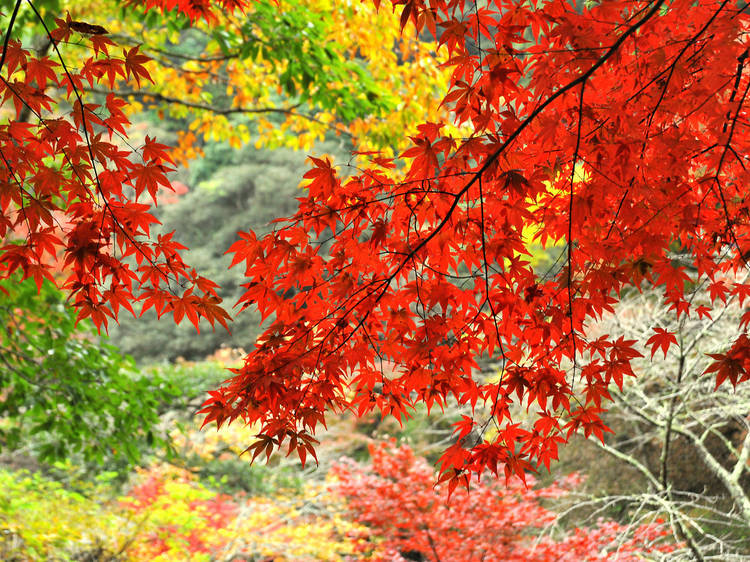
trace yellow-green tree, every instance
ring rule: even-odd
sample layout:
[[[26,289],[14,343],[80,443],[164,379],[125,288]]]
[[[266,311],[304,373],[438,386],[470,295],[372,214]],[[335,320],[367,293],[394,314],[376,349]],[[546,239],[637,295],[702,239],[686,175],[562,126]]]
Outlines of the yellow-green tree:
[[[447,113],[437,105],[438,94],[446,88],[448,76],[432,42],[420,39],[411,23],[401,34],[398,16],[387,10],[378,10],[370,3],[344,3],[327,0],[289,0],[252,2],[240,13],[216,10],[208,20],[201,18],[191,21],[184,13],[150,10],[144,14],[142,6],[107,0],[45,2],[48,17],[69,15],[83,33],[95,32],[127,48],[138,47],[140,52],[154,59],[145,66],[155,83],[134,79],[118,82],[115,93],[131,102],[128,112],[151,108],[185,123],[172,156],[182,163],[199,154],[204,141],[226,141],[235,146],[253,141],[259,146],[288,146],[307,149],[331,131],[350,140],[356,149],[394,151],[409,142],[407,135],[419,122],[441,120]]]

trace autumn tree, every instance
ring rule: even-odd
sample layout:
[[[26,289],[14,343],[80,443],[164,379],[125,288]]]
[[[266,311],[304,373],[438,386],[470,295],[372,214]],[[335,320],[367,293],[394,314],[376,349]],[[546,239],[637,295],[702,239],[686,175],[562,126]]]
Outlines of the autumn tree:
[[[653,286],[676,317],[709,313],[716,296],[700,312],[685,295],[687,285],[725,282],[728,296],[745,297],[750,286],[731,277],[746,267],[749,207],[743,187],[747,178],[747,18],[744,4],[703,0],[590,2],[580,7],[563,0],[536,2],[501,0],[482,5],[453,0],[393,1],[403,27],[435,38],[452,76],[441,105],[451,110],[451,119],[418,125],[397,162],[383,154],[369,154],[370,164],[343,172],[327,158],[313,158],[298,210],[265,236],[245,231],[230,248],[234,265],[244,264],[248,284],[239,306],[256,308],[270,324],[233,378],[211,395],[203,410],[206,422],[258,424],[257,440],[247,448],[253,458],[284,447],[304,459],[314,452],[314,433],[329,411],[379,412],[401,419],[418,403],[441,408],[447,400],[486,407],[456,424],[456,439],[440,459],[441,477],[451,490],[485,471],[520,476],[556,458],[558,445],[577,432],[603,439],[609,384],[622,386],[640,352],[638,342],[606,334],[590,336],[590,323],[614,310],[623,292]],[[1,64],[3,100],[18,114],[28,107],[37,124],[10,119],[0,130],[4,166],[0,194],[0,236],[21,232],[2,248],[0,275],[21,272],[40,281],[49,276],[48,261],[63,263],[68,273],[63,285],[80,314],[102,325],[136,300],[162,314],[226,323],[214,284],[186,265],[171,234],[149,240],[151,217],[142,199],[168,184],[169,153],[150,136],[136,152],[121,150],[109,140],[126,132],[121,99],[109,94],[100,106],[83,103],[85,83],[112,89],[121,77],[140,85],[151,77],[137,45],[117,52],[104,35],[85,34],[93,55],[73,70],[60,54],[79,22],[61,18],[49,33],[56,59],[32,56],[10,35],[20,0],[11,14]],[[712,355],[707,371],[734,385],[750,378],[745,361],[750,340],[743,334]],[[218,14],[249,9],[242,0],[202,1],[145,0],[146,8],[182,11],[193,21],[214,21]],[[565,244],[559,261],[546,272],[537,272],[525,258],[532,244]],[[501,377],[488,381],[474,376],[481,356],[501,362]],[[70,107],[65,118],[49,116],[55,102],[46,86],[59,88]],[[656,329],[644,342],[668,351],[675,342],[665,329]],[[512,414],[520,405],[534,414],[520,419]],[[449,132],[454,124],[469,131],[463,137]]]
[[[639,342],[605,334],[589,337],[590,322],[614,311],[622,292],[653,285],[675,316],[699,314],[684,292],[687,285],[705,281],[717,283],[745,267],[748,207],[745,191],[747,135],[745,103],[750,81],[745,71],[747,34],[745,9],[726,2],[592,2],[579,9],[563,0],[540,3],[498,1],[485,6],[437,1],[396,3],[403,19],[436,36],[452,67],[451,87],[443,101],[474,132],[466,139],[443,134],[443,123],[422,124],[401,156],[406,167],[374,154],[371,165],[344,179],[336,164],[316,157],[298,211],[265,237],[246,231],[230,249],[249,277],[242,307],[256,306],[272,323],[231,381],[213,394],[205,406],[206,421],[258,423],[258,440],[247,449],[253,457],[285,446],[304,457],[314,451],[314,432],[328,410],[378,411],[402,419],[418,402],[437,408],[450,398],[462,404],[489,404],[490,416],[469,416],[457,425],[457,438],[440,459],[442,478],[453,488],[485,470],[519,476],[556,458],[558,445],[577,432],[601,438],[609,430],[601,419],[611,382],[622,387],[639,352]],[[736,385],[749,377],[743,360],[747,337],[726,343],[707,370]],[[524,257],[533,242],[545,247],[562,241],[566,247],[555,267],[539,274]],[[502,363],[500,380],[484,383],[474,376],[478,357],[491,357]],[[658,328],[645,341],[668,350],[675,341]],[[727,296],[747,294],[749,284],[726,280]],[[522,421],[510,414],[518,403],[535,414]],[[335,237],[327,255],[318,250],[321,239]],[[381,365],[396,365],[387,376]]]
[[[171,399],[174,390],[159,378],[138,380],[129,363],[106,345],[96,344],[84,322],[75,327],[75,316],[57,308],[59,299],[48,283],[61,284],[78,309],[79,321],[89,316],[105,330],[121,308],[135,312],[131,300],[140,299],[159,315],[176,312],[173,318],[227,322],[215,284],[184,264],[168,230],[151,231],[158,221],[149,207],[173,187],[167,177],[174,165],[199,152],[204,138],[211,137],[234,144],[249,141],[251,129],[262,132],[262,145],[297,140],[297,147],[330,130],[380,145],[393,136],[393,124],[385,123],[370,137],[368,120],[390,108],[397,98],[381,98],[381,93],[401,88],[404,94],[422,98],[406,121],[444,110],[425,103],[446,72],[423,61],[433,56],[429,45],[414,38],[399,39],[397,18],[377,14],[383,40],[362,46],[360,36],[338,46],[333,41],[343,24],[367,17],[367,10],[315,11],[316,3],[289,3],[282,11],[266,3],[238,14],[226,9],[204,13],[209,22],[188,11],[149,11],[144,21],[144,8],[105,0],[81,2],[42,0],[13,3],[3,14],[3,49],[0,64],[3,127],[0,238],[0,277],[4,278],[2,319],[7,326],[0,379],[4,390],[1,412],[11,420],[0,441],[4,449],[29,443],[29,431],[42,434],[42,457],[61,458],[81,449],[87,459],[124,455],[133,461],[138,455],[137,441],[159,441],[152,430],[160,404]],[[174,149],[149,137],[131,138],[130,115],[147,108],[181,118],[186,130]],[[398,40],[405,57],[396,59],[390,44]],[[150,397],[125,411],[133,396]],[[317,127],[300,137],[301,122]],[[348,60],[343,53],[356,51],[360,58]],[[267,121],[269,115],[285,116],[286,121]],[[19,289],[14,285],[22,278],[31,278]],[[33,284],[43,294],[33,299]],[[241,116],[264,119],[239,122]]]
[[[0,274],[4,279],[18,271],[25,278],[33,278],[39,288],[45,279],[57,283],[53,273],[63,272],[62,284],[81,319],[90,317],[99,327],[106,327],[108,319],[115,318],[121,308],[132,311],[133,292],[139,289],[141,301],[161,314],[173,310],[177,321],[186,315],[197,323],[198,314],[225,325],[229,315],[220,307],[215,284],[186,265],[178,253],[184,248],[168,234],[149,240],[150,227],[155,221],[143,194],[155,201],[158,190],[170,186],[167,176],[172,161],[164,145],[147,136],[139,150],[121,150],[112,139],[124,137],[129,122],[123,111],[124,101],[110,94],[99,104],[85,103],[82,94],[84,84],[105,83],[112,87],[117,79],[151,80],[144,63],[148,60],[134,47],[122,53],[122,59],[111,54],[112,40],[88,28],[83,36],[92,51],[78,68],[68,67],[61,52],[81,26],[70,18],[57,20],[58,27],[50,30],[32,3],[28,3],[44,27],[58,62],[48,56],[36,57],[11,36],[20,5],[18,1],[10,15],[0,65],[3,74],[2,95],[6,123],[0,126],[0,154],[3,164],[0,229],[1,241]],[[53,89],[61,94],[62,100],[47,96]],[[21,119],[27,112],[35,123]],[[133,264],[124,259],[133,255]]]
[[[357,521],[369,528],[369,543],[359,544],[363,551],[379,549],[378,560],[409,560],[438,562],[444,560],[478,561],[483,560],[563,561],[592,560],[639,560],[646,556],[666,555],[674,550],[676,545],[670,541],[668,528],[654,515],[649,522],[627,528],[612,522],[601,521],[594,528],[579,528],[562,533],[557,537],[545,536],[541,531],[555,524],[556,514],[545,506],[566,495],[581,480],[575,475],[549,486],[526,487],[518,479],[507,485],[494,481],[476,483],[472,493],[446,503],[444,490],[435,487],[433,468],[406,445],[396,447],[392,442],[370,447],[372,463],[364,466],[347,459],[334,467],[332,490],[346,498],[349,511]],[[623,533],[630,531],[631,536],[623,539]]]
[[[226,141],[236,148],[253,140],[257,146],[287,146],[309,149],[314,142],[334,133],[346,142],[362,148],[404,146],[403,129],[425,120],[446,118],[448,109],[438,107],[439,94],[447,86],[448,74],[434,52],[434,44],[411,33],[401,34],[397,16],[368,4],[338,4],[325,0],[293,0],[242,3],[242,12],[210,8],[193,2],[175,11],[173,3],[157,3],[161,10],[149,10],[139,2],[124,3],[107,0],[45,2],[46,13],[58,17],[68,11],[74,21],[98,23],[98,31],[125,48],[138,47],[150,60],[147,66],[155,81],[137,84],[118,81],[112,93],[129,101],[128,113],[151,108],[177,124],[175,145],[170,155],[182,164],[200,154],[205,142]],[[85,90],[107,94],[110,89],[86,84]],[[71,51],[68,58],[86,57],[85,51]],[[376,37],[367,34],[369,24],[380,30]],[[27,27],[34,28],[34,18],[28,18]]]
[[[98,227],[96,217],[87,217],[74,246],[90,244],[84,254],[110,242],[138,261],[138,274],[129,266],[118,270],[119,257],[91,275],[109,287],[102,292],[89,280],[69,280],[79,308],[101,325],[106,317],[113,318],[127,301],[125,296],[133,286],[163,285],[170,275],[178,286],[165,291],[182,299],[176,321],[190,311],[189,318],[226,321],[213,286],[175,257],[177,246],[167,239],[146,249],[152,218],[142,198],[146,192],[155,203],[157,191],[171,188],[167,175],[174,163],[196,154],[195,134],[186,132],[183,149],[171,150],[147,136],[139,149],[124,145],[132,107],[121,98],[137,96],[143,102],[178,115],[193,110],[192,132],[236,143],[249,140],[248,124],[227,121],[230,115],[262,116],[277,114],[320,125],[308,138],[315,139],[341,119],[355,128],[346,133],[364,138],[369,125],[352,123],[377,115],[390,105],[380,99],[380,91],[410,87],[402,93],[419,98],[423,107],[441,78],[440,72],[419,73],[430,53],[418,40],[400,44],[401,60],[390,55],[398,24],[382,19],[383,42],[364,45],[360,36],[338,48],[331,40],[349,18],[355,26],[362,14],[337,12],[333,23],[323,14],[312,18],[314,7],[291,5],[281,12],[261,4],[253,12],[245,2],[230,2],[218,9],[202,4],[150,3],[123,8],[121,3],[94,0],[69,6],[56,0],[41,0],[37,3],[17,1],[5,17],[7,23],[2,56],[4,113],[8,119],[7,139],[14,142],[4,153],[6,175],[1,238],[27,239],[27,245],[49,255],[40,261],[65,263],[68,268],[75,260],[61,258],[62,247],[72,251],[69,234],[87,212],[88,200],[102,198],[91,205],[106,217]],[[4,272],[22,268],[25,276],[34,260],[17,244],[4,247]],[[257,124],[261,132],[269,128],[281,133],[263,142],[278,142],[298,132],[299,125],[278,123],[278,128],[266,120]],[[139,294],[160,314],[178,302],[169,297],[162,301],[159,287],[150,296]],[[227,108],[209,103],[217,87],[230,91]],[[22,47],[18,39],[30,36],[43,46],[35,54]],[[49,201],[43,198],[58,182],[63,201]],[[168,49],[187,39],[193,42],[186,55]],[[35,279],[49,278],[47,267],[32,267]],[[94,23],[64,15],[67,6],[80,18],[96,14]],[[272,95],[272,87],[287,95],[288,107]],[[247,85],[246,75],[265,76],[259,84]],[[113,52],[116,38],[124,48],[121,57]],[[39,140],[33,152],[24,145],[27,139]],[[142,52],[149,49],[159,59],[156,65]],[[362,59],[347,61],[344,53],[360,53]],[[158,5],[162,11],[149,10],[144,24],[143,9]],[[48,146],[50,139],[63,139],[61,146]],[[130,34],[138,34],[148,41],[145,46]],[[371,138],[394,136],[381,130]],[[153,278],[146,281],[145,272],[150,264]],[[114,294],[115,306],[102,306]],[[415,110],[413,116],[438,115]],[[192,313],[194,303],[202,310],[198,316]],[[241,7],[246,18],[240,18],[234,9]],[[113,27],[115,35],[97,21]],[[100,232],[104,238],[90,243]],[[308,108],[313,114],[297,115]],[[367,64],[375,68],[373,77]]]

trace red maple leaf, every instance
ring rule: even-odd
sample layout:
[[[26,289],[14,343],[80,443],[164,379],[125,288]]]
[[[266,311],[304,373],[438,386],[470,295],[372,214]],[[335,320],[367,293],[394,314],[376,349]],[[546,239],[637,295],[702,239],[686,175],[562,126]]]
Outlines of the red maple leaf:
[[[661,348],[664,353],[664,357],[666,358],[667,352],[671,344],[677,344],[677,340],[675,334],[658,327],[654,328],[655,335],[653,335],[646,341],[646,345],[652,347],[651,354],[652,359],[657,349]]]

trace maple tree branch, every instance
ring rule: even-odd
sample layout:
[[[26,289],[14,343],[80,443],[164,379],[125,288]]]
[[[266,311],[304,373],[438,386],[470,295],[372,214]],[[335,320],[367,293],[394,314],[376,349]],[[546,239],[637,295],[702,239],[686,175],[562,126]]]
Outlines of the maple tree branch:
[[[295,109],[302,106],[302,101],[288,108],[263,107],[255,108],[241,107],[219,108],[207,104],[185,100],[155,92],[139,91],[131,91],[112,91],[117,97],[125,97],[130,96],[143,99],[145,104],[151,98],[158,102],[179,105],[186,107],[210,112],[217,115],[252,114],[262,114],[275,113],[302,118],[311,122],[324,125],[329,129],[353,138],[353,134],[344,128],[324,122],[312,115],[295,111]],[[105,94],[110,92],[96,88],[85,88],[85,91],[101,94]]]
[[[737,460],[730,474],[731,479],[738,482],[744,470],[747,470],[748,461],[750,458],[750,431],[746,430],[746,435],[741,445],[739,445],[740,454],[737,456]]]
[[[0,76],[0,79],[4,84],[21,102],[24,110],[38,119],[41,125],[45,127],[50,133],[54,133],[47,123],[41,113],[32,108],[29,104],[14,87],[4,77]],[[80,182],[82,186],[86,186],[86,181],[71,160],[69,155],[63,151],[62,155],[65,161],[70,167],[71,171]],[[112,216],[114,222],[124,235],[135,245],[138,245],[128,234],[117,220]],[[27,194],[30,199],[38,201],[40,200],[23,187],[20,181],[16,180],[20,190]],[[7,167],[11,166],[3,155],[3,159]],[[90,190],[86,188],[87,193],[93,198],[93,195]],[[55,219],[62,231],[64,229],[57,219]],[[153,265],[157,265],[153,261],[149,260]],[[16,174],[11,170],[14,175]]]
[[[186,61],[201,63],[222,62],[234,59],[238,59],[242,56],[240,50],[230,51],[225,54],[206,57],[196,57],[165,49],[146,45],[143,52],[148,52],[157,53],[169,57]],[[143,40],[139,40],[135,37],[124,33],[113,33],[109,35],[120,44],[126,44],[133,47],[143,45],[145,39],[145,35],[141,34]],[[271,48],[275,47],[272,44],[253,34],[243,36],[261,44]],[[175,68],[179,70],[185,70],[180,68]],[[198,29],[193,26],[193,30]]]
[[[573,155],[570,185],[568,215],[567,276],[567,285],[571,339],[572,345],[573,377],[575,381],[576,361],[576,333],[574,325],[573,312],[573,297],[572,292],[573,272],[572,267],[573,243],[573,213],[574,183],[576,166],[580,149],[581,133],[583,114],[583,105],[586,82],[585,79],[581,84],[581,88],[578,111],[578,121],[576,143]]]
[[[640,472],[651,484],[654,488],[663,492],[666,487],[645,465],[636,458],[623,452],[618,449],[598,440],[593,441],[598,449],[599,448],[606,452],[610,455],[630,465]]]
[[[603,240],[603,241],[607,241],[609,238],[616,223],[622,209],[624,203],[629,192],[629,188],[627,188],[623,194],[620,200],[614,216],[610,223],[610,225],[607,233]]]
[[[274,113],[278,113],[302,117],[314,120],[311,116],[295,112],[294,109],[300,107],[301,103],[296,104],[288,108],[277,108],[271,107],[249,108],[244,107],[228,108],[218,108],[212,105],[189,101],[155,92],[132,90],[126,91],[122,90],[116,91],[104,90],[97,88],[84,88],[84,91],[100,94],[112,93],[117,96],[123,98],[127,97],[142,98],[147,104],[149,99],[161,102],[180,105],[193,109],[205,110],[220,115],[229,115],[237,113],[253,114]]]
[[[486,249],[485,221],[484,206],[484,200],[481,177],[478,183],[479,192],[480,214],[481,228],[480,226],[481,235],[481,246],[483,256],[485,289],[486,293],[485,300],[489,306],[492,315],[496,336],[497,344],[503,360],[502,365],[503,372],[505,368],[506,357],[499,330],[496,311],[490,297],[490,286],[488,269],[489,265]],[[498,388],[501,386],[502,378],[498,384]]]
[[[616,52],[625,41],[652,17],[656,14],[665,0],[658,0],[648,13],[628,28],[608,50],[583,74],[570,82],[555,92],[536,108],[521,123],[506,139],[485,161],[478,171],[473,173],[472,178],[457,192],[453,196],[454,200],[441,221],[435,229],[408,252],[403,261],[386,277],[379,284],[383,288],[379,290],[373,290],[346,311],[343,317],[347,317],[353,311],[365,300],[377,292],[375,303],[380,302],[393,281],[409,261],[437,235],[449,221],[461,198],[481,177],[492,165],[504,151],[539,114],[557,99],[570,90],[583,83]],[[373,309],[371,307],[351,330],[347,336],[330,352],[334,353],[342,348],[367,321]],[[319,347],[319,354],[323,352],[323,345],[333,332],[332,328],[321,342],[307,352],[311,352],[315,347]]]
[[[678,426],[674,429],[690,440],[701,454],[701,458],[709,468],[719,479],[723,483],[733,500],[737,502],[740,509],[746,522],[750,525],[750,501],[739,481],[739,477],[747,467],[736,464],[731,472],[724,468],[709,451],[702,439],[686,428]]]
[[[736,515],[721,513],[731,519],[742,517],[745,526],[747,520],[739,487],[725,480],[713,469],[722,465],[731,479],[737,482],[747,469],[746,462],[750,452],[740,448],[750,443],[747,432],[744,436],[745,443],[735,446],[734,440],[726,435],[727,420],[736,419],[734,411],[742,417],[741,426],[747,431],[747,402],[738,401],[735,394],[712,394],[706,390],[710,382],[701,377],[705,360],[695,348],[711,332],[724,335],[727,327],[716,324],[732,308],[737,295],[732,295],[724,304],[719,314],[707,321],[701,321],[698,329],[686,327],[687,317],[683,316],[679,322],[680,329],[678,375],[664,379],[663,370],[656,367],[638,374],[640,385],[621,391],[613,397],[624,411],[623,420],[631,424],[630,413],[646,423],[647,429],[639,424],[636,432],[641,443],[617,441],[612,447],[616,457],[637,468],[643,457],[628,452],[629,447],[654,446],[656,434],[662,433],[660,457],[654,469],[644,463],[642,472],[657,490],[665,494],[665,505],[683,521],[683,528],[679,536],[689,545],[686,534],[691,531],[686,525],[692,525],[686,516],[694,510],[683,502],[684,492],[672,488],[682,485],[675,469],[671,475],[664,467],[664,462],[680,462],[669,438],[670,433],[682,436],[680,447],[685,447],[683,439],[689,442],[709,468],[712,478],[717,478],[729,493],[738,511]],[[666,305],[654,310],[645,294],[632,302],[633,306],[640,314],[634,317],[632,312],[626,309],[614,319],[619,328],[627,332],[649,330],[667,314]],[[711,536],[702,526],[711,522],[702,516],[692,524],[699,523],[692,537],[699,553],[705,555],[704,540],[708,539],[714,544],[724,544],[723,538]],[[706,291],[697,283],[690,297],[691,302]],[[719,451],[712,443],[713,439],[719,439],[727,450]],[[705,504],[705,492],[698,496],[703,501],[695,506]],[[741,283],[748,279],[746,275],[734,281]],[[602,446],[595,440],[594,445],[606,450],[608,446]],[[689,354],[696,359],[692,362],[688,361]],[[655,392],[651,384],[660,385]],[[732,465],[727,465],[725,460],[731,460]],[[649,372],[652,379],[644,377]]]
[[[657,0],[653,7],[639,20],[630,26],[615,42],[587,71],[552,94],[526,117],[495,151],[490,154],[478,171],[474,172],[472,177],[454,196],[454,201],[447,211],[445,216],[438,226],[413,249],[412,253],[417,253],[433,239],[444,227],[448,223],[460,200],[479,179],[497,160],[510,144],[516,140],[520,135],[547,107],[564,94],[579,85],[585,82],[606,62],[615,54],[626,40],[657,13],[666,0]],[[402,269],[406,262],[405,260],[397,270]],[[394,274],[391,280],[396,278]]]
[[[496,417],[494,412],[497,408],[506,367],[507,359],[501,338],[495,309],[490,296],[490,288],[486,247],[484,204],[484,199],[481,176],[478,182],[481,226],[480,225],[481,237],[481,242],[484,266],[485,296],[485,301],[489,306],[493,321],[497,343],[499,349],[502,357],[501,374],[496,386],[496,390],[493,402],[492,413],[479,432],[480,439],[482,437],[490,422],[493,421],[497,424]],[[479,310],[477,316],[479,315]]]
[[[661,494],[666,494],[671,504],[673,502],[668,487],[663,480],[661,483],[646,466],[634,457],[623,452],[602,442],[595,441],[596,446],[615,458],[630,465],[638,470],[656,489],[660,490]],[[704,559],[700,552],[690,531],[683,526],[681,521],[684,516],[678,509],[679,518],[675,521],[677,524],[677,534],[688,543],[689,548],[697,560],[703,561]],[[664,500],[659,494],[654,496],[660,499],[656,502],[666,508],[672,517],[674,513],[673,509],[669,509]]]
[[[86,107],[63,58],[57,45],[46,23],[34,5],[31,0],[27,0],[27,2],[41,23],[57,55],[62,67],[76,97],[81,109],[81,124],[93,172],[98,193],[101,196],[103,205],[109,212],[114,224],[118,225],[120,230],[133,245],[160,273],[170,287],[172,292],[170,279],[168,275],[162,272],[161,268],[158,268],[156,263],[140,249],[139,245],[120,223],[112,209],[110,204],[102,189],[88,132],[88,123],[86,117]],[[178,285],[183,286],[179,281],[179,277],[167,259],[167,265],[171,270],[177,281]],[[39,114],[39,118],[43,123],[44,121]]]
[[[670,509],[670,504],[674,503],[671,489],[667,488],[666,493],[668,502],[661,497],[657,496],[659,504],[668,511],[671,521],[673,522],[675,533],[678,537],[688,543],[688,547],[698,562],[704,562],[705,559],[696,543],[692,532],[689,527],[691,526],[695,527],[701,532],[703,531],[693,519],[690,515],[686,516],[679,510]],[[682,523],[686,522],[687,526]]]
[[[663,100],[677,64],[687,50],[708,28],[718,15],[724,8],[729,0],[724,0],[719,7],[699,31],[686,41],[684,46],[675,57],[668,67],[655,75],[642,87],[636,92],[629,97],[626,103],[636,98],[659,79],[666,72],[667,76],[661,89],[659,97],[648,117],[644,139],[641,149],[642,156],[649,139],[649,131],[655,115]],[[605,240],[609,238],[613,227],[629,190],[626,191],[621,200],[614,218],[606,235]],[[707,102],[710,96],[707,96]],[[739,83],[739,75],[737,81]]]
[[[423,322],[426,320],[427,314],[427,310],[421,295],[420,285],[419,280],[422,280],[422,275],[418,272],[417,267],[416,258],[412,255],[412,263],[415,279],[415,289],[418,305],[422,307],[422,312],[420,316]],[[418,233],[418,221],[414,210],[408,203],[412,217],[415,222],[415,233]],[[411,227],[407,231],[407,245],[410,245]],[[423,271],[426,264],[422,263]],[[405,201],[409,201],[408,200],[405,196]]]
[[[181,287],[186,287],[180,280],[180,273],[174,268],[182,266],[174,260],[179,256],[174,252],[168,255],[163,252],[165,261],[161,265],[155,262],[145,251],[142,244],[135,240],[119,221],[102,189],[99,178],[88,130],[89,124],[86,114],[87,110],[94,114],[85,105],[55,41],[49,29],[31,0],[27,2],[44,28],[50,43],[54,48],[80,107],[82,127],[98,193],[101,197],[103,206],[102,219],[103,224],[105,212],[109,212],[113,222],[114,228],[113,235],[119,230],[131,244],[135,251],[144,257],[158,275],[166,281],[169,292],[177,298],[177,294],[171,285],[170,272]],[[41,125],[52,133],[47,121],[2,77],[0,77],[5,85],[21,102],[26,108],[38,118]],[[70,167],[72,174],[78,178],[81,186],[92,200],[96,199],[87,185],[77,166],[73,165],[68,154],[64,150],[60,153]],[[203,314],[199,311],[197,317],[207,317],[211,322],[211,317],[207,314]],[[104,239],[100,228],[98,243],[101,243]],[[91,300],[93,309],[97,309],[101,303],[95,303]],[[173,307],[172,302],[167,305]],[[115,314],[118,307],[114,307]]]
[[[477,0],[473,0],[474,12],[474,16],[476,20],[477,24],[476,46],[478,53],[478,68],[480,72],[484,64],[484,51],[482,47],[481,38],[482,34],[481,29],[481,21],[479,18]]]
[[[346,211],[361,208],[363,209],[369,206],[403,197],[417,193],[414,188],[409,188],[404,191],[389,193],[383,196],[338,207],[337,211]],[[421,183],[424,180],[409,180],[402,182],[387,183],[377,182],[381,188],[400,186],[404,186]],[[437,176],[433,179],[440,179],[470,175],[470,172],[456,172]],[[297,218],[293,221],[289,220],[286,226],[279,228],[275,228],[266,232],[274,232],[281,231],[285,228],[299,225],[301,219]],[[330,211],[324,211],[317,214],[313,213],[306,215],[306,219],[314,219],[330,215]],[[455,193],[436,189],[432,189],[429,193],[431,195],[435,194],[455,197]],[[394,252],[392,253],[407,256],[408,252]],[[354,166],[349,166],[355,169],[359,169]],[[333,239],[333,236],[327,240]]]
[[[15,4],[5,36],[3,46],[3,50],[0,56],[0,73],[4,65],[5,59],[8,52],[8,48],[12,30],[21,4],[23,0],[16,0],[16,4]]]

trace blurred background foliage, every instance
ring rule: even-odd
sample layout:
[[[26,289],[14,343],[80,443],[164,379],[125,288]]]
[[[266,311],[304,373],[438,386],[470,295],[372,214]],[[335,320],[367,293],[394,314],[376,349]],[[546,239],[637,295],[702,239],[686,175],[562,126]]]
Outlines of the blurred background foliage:
[[[162,446],[166,442],[156,427],[161,409],[178,395],[179,390],[169,378],[148,375],[136,369],[134,362],[112,345],[100,339],[89,321],[76,322],[75,313],[67,307],[63,294],[46,281],[38,287],[32,279],[11,278],[0,283],[0,449],[20,449],[42,461],[52,461],[78,456],[82,461],[103,464],[124,459],[128,462],[139,461],[144,446]]]

